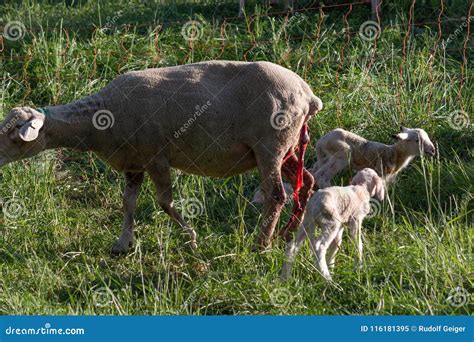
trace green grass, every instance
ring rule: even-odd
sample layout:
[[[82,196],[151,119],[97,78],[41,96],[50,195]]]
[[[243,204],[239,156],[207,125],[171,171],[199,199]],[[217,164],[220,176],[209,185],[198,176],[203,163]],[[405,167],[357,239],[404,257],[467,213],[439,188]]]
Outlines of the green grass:
[[[439,155],[432,159],[417,159],[401,174],[389,193],[395,212],[394,216],[386,202],[378,215],[364,221],[364,267],[358,272],[352,272],[353,244],[345,237],[334,274],[335,284],[327,285],[316,271],[307,245],[297,259],[292,279],[284,283],[277,278],[283,259],[284,242],[278,240],[271,251],[260,253],[251,251],[261,219],[260,210],[248,203],[259,183],[256,171],[228,179],[203,178],[174,172],[174,195],[179,208],[187,198],[195,198],[204,204],[202,214],[190,219],[198,233],[199,250],[193,253],[183,243],[186,239],[156,204],[152,183],[147,179],[139,200],[134,251],[121,258],[112,257],[109,252],[121,229],[121,205],[122,177],[93,155],[64,150],[47,152],[29,160],[9,165],[0,170],[0,194],[4,209],[9,200],[18,200],[24,210],[17,218],[0,217],[0,314],[237,314],[471,314],[472,301],[455,308],[447,300],[451,291],[459,286],[473,293],[472,250],[474,213],[473,112],[473,37],[467,44],[463,82],[461,77],[462,51],[466,29],[457,34],[445,49],[438,43],[432,63],[429,57],[437,38],[437,25],[416,26],[406,40],[406,57],[402,53],[410,1],[383,7],[383,31],[376,46],[359,38],[358,28],[370,16],[368,7],[355,6],[348,18],[350,32],[344,31],[343,15],[348,9],[327,10],[324,19],[314,10],[291,17],[264,15],[277,9],[249,3],[246,13],[260,16],[228,20],[222,32],[223,17],[237,15],[234,2],[217,6],[196,1],[172,4],[128,0],[107,4],[95,1],[8,1],[0,7],[0,24],[19,19],[28,30],[23,39],[14,42],[3,39],[0,69],[2,75],[0,101],[3,116],[15,105],[39,106],[67,102],[97,90],[119,74],[132,70],[215,59],[266,60],[281,64],[303,76],[326,106],[310,123],[313,141],[334,127],[342,127],[387,144],[401,122],[409,127],[422,126],[439,146]],[[202,22],[201,39],[189,44],[181,35],[181,26],[191,18]],[[415,21],[433,20],[437,15],[438,1],[426,1],[414,9]],[[454,130],[447,117],[455,110],[466,111],[471,124]],[[444,9],[447,17],[467,16],[467,7],[450,5]],[[443,22],[443,39],[456,31],[462,21]],[[315,160],[313,146],[308,151],[307,166]],[[287,220],[290,207],[286,208],[282,221]]]

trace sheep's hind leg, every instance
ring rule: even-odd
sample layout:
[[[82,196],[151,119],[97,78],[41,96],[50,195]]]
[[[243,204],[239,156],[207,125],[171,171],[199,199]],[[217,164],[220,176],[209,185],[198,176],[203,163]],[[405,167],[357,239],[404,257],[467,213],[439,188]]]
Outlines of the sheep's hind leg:
[[[286,194],[282,184],[281,171],[281,164],[282,156],[276,157],[269,153],[267,149],[264,149],[261,153],[255,152],[258,167],[261,179],[261,188],[264,194],[263,216],[263,221],[258,241],[259,247],[263,249],[270,247],[274,230],[279,219],[282,207],[286,201]]]
[[[331,281],[332,279],[326,260],[326,253],[328,248],[338,233],[340,228],[340,223],[334,223],[332,224],[327,224],[321,227],[322,232],[320,237],[317,240],[312,234],[309,236],[311,244],[311,250],[315,257],[316,264],[323,276],[326,280]]]
[[[305,222],[300,226],[297,232],[295,239],[289,242],[286,249],[285,255],[285,259],[282,268],[280,277],[285,280],[291,276],[291,272],[292,268],[295,258],[304,242],[305,238],[309,235],[314,235],[314,222],[309,223]],[[306,228],[311,227],[308,229]]]
[[[127,252],[133,242],[133,235],[134,213],[136,206],[136,202],[140,188],[144,178],[144,172],[125,172],[125,178],[126,182],[123,195],[123,205],[124,215],[122,233],[112,248],[112,254],[117,255]]]
[[[348,167],[349,162],[346,156],[341,157],[336,155],[333,156],[316,171],[315,176],[317,180],[320,189],[322,189],[331,186],[331,182],[332,178],[342,171]]]
[[[330,270],[334,269],[335,263],[335,258],[338,251],[341,245],[342,241],[342,237],[344,230],[342,226],[334,239],[329,246],[327,251],[328,259],[328,266]]]
[[[197,236],[195,231],[182,217],[175,207],[173,202],[170,169],[168,165],[156,165],[147,169],[147,170],[155,185],[157,193],[158,202],[161,207],[171,218],[174,222],[182,228],[190,235],[191,239],[189,243],[192,249],[197,249],[197,244],[196,240]]]

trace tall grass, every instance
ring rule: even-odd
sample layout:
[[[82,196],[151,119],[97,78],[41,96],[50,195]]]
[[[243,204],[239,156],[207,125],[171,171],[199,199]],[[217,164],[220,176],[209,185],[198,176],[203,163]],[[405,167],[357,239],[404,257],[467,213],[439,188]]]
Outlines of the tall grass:
[[[470,299],[463,305],[452,305],[448,299],[459,286],[472,294],[473,181],[474,177],[472,119],[473,108],[472,37],[467,46],[468,61],[461,88],[462,50],[466,30],[444,48],[439,43],[433,57],[429,57],[437,40],[437,26],[416,26],[408,38],[405,58],[401,52],[407,25],[407,5],[387,8],[382,23],[384,28],[376,43],[363,40],[358,34],[359,26],[370,17],[368,9],[357,5],[348,17],[349,32],[342,18],[347,9],[326,11],[325,16],[314,10],[287,17],[264,15],[273,9],[250,3],[246,18],[229,20],[221,31],[224,16],[235,16],[235,3],[216,6],[195,2],[145,4],[138,1],[98,2],[24,1],[8,2],[0,7],[2,23],[20,19],[29,30],[23,39],[15,42],[5,40],[1,58],[1,106],[3,114],[18,104],[36,106],[66,102],[98,90],[117,75],[127,71],[214,59],[267,60],[280,64],[302,75],[325,104],[325,110],[310,122],[313,142],[332,128],[343,127],[370,138],[388,143],[400,124],[424,127],[436,142],[440,153],[433,159],[419,158],[400,176],[388,193],[395,212],[385,203],[376,216],[364,221],[364,266],[359,272],[352,272],[353,245],[346,238],[337,260],[333,285],[327,285],[317,271],[307,247],[298,257],[291,281],[279,281],[284,243],[276,240],[273,250],[256,254],[252,249],[261,218],[260,209],[248,202],[259,183],[255,172],[227,179],[211,179],[174,172],[174,194],[178,207],[193,197],[203,204],[202,214],[190,219],[199,234],[199,250],[193,253],[183,245],[185,238],[156,204],[152,182],[146,181],[139,200],[134,251],[118,259],[108,253],[120,230],[122,177],[93,155],[64,150],[50,151],[32,159],[9,165],[1,170],[0,197],[4,206],[9,201],[18,201],[24,209],[18,217],[0,217],[0,314],[469,314],[473,308]],[[192,43],[182,39],[181,26],[191,18],[202,24],[202,37]],[[468,113],[469,125],[454,128],[449,115],[458,109]],[[449,16],[466,15],[467,7],[451,5],[444,9]],[[443,23],[444,37],[453,33],[462,22]],[[307,164],[314,162],[314,147],[309,147]],[[423,11],[417,8],[415,20],[423,20]],[[288,207],[282,219],[288,218]]]

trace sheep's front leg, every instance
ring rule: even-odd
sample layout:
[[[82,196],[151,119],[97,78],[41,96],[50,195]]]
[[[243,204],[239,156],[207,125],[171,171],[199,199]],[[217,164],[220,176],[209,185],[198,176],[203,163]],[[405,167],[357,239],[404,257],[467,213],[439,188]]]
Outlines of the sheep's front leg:
[[[361,231],[362,220],[354,219],[356,220],[351,221],[350,224],[350,228],[351,234],[355,243],[357,247],[357,255],[354,261],[354,270],[355,270],[359,269],[362,265],[362,257],[363,249]]]
[[[122,231],[121,235],[112,248],[112,254],[116,255],[127,252],[133,242],[133,235],[134,213],[136,206],[136,202],[140,188],[144,178],[144,172],[125,172],[125,179],[126,182],[123,195],[123,205],[124,215]]]
[[[171,218],[176,224],[182,228],[189,234],[191,239],[189,243],[192,249],[197,249],[197,244],[196,239],[197,235],[194,229],[186,222],[175,208],[172,197],[172,188],[170,170],[168,164],[162,163],[163,164],[158,164],[148,168],[147,170],[156,187],[158,202],[161,207]]]

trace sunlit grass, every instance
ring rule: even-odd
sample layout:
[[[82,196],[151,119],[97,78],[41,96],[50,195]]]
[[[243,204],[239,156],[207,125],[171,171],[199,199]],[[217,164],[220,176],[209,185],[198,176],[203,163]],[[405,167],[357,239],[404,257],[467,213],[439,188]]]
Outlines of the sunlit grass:
[[[0,314],[423,314],[466,314],[472,312],[472,302],[455,308],[446,300],[453,289],[460,286],[472,293],[473,180],[474,176],[472,118],[473,102],[472,64],[468,64],[462,89],[460,83],[461,53],[438,47],[433,63],[429,63],[437,28],[420,28],[409,40],[405,62],[401,53],[405,25],[390,26],[388,20],[376,46],[359,38],[358,26],[368,18],[368,9],[355,9],[350,18],[351,40],[344,50],[344,61],[341,65],[340,53],[345,40],[340,12],[328,10],[317,39],[313,38],[321,19],[318,12],[303,13],[287,20],[279,16],[229,21],[222,38],[221,24],[211,20],[212,15],[235,16],[236,4],[197,8],[204,14],[191,17],[182,3],[145,8],[140,2],[102,6],[93,1],[69,6],[40,1],[35,3],[9,4],[0,7],[0,19],[22,21],[30,30],[21,41],[6,43],[0,59],[2,76],[0,103],[3,113],[17,105],[39,106],[69,101],[97,90],[119,74],[132,70],[216,59],[272,60],[303,76],[324,103],[326,109],[310,122],[313,142],[334,127],[343,127],[370,138],[388,143],[400,124],[423,127],[438,145],[440,153],[434,159],[416,159],[388,192],[395,211],[385,202],[379,215],[364,221],[364,267],[358,272],[351,271],[355,249],[347,236],[337,260],[333,285],[327,285],[316,270],[307,246],[295,262],[293,277],[286,283],[278,279],[285,243],[276,240],[272,250],[261,254],[253,251],[261,210],[248,203],[259,183],[256,172],[222,180],[174,173],[174,195],[178,208],[190,197],[203,203],[203,213],[189,220],[197,228],[199,248],[194,254],[182,243],[187,239],[156,204],[152,183],[147,180],[139,197],[135,248],[125,257],[113,258],[109,252],[120,231],[122,177],[93,155],[67,151],[52,151],[2,168],[0,193],[3,203],[14,198],[22,203],[24,210],[17,218],[0,217]],[[181,37],[181,25],[191,18],[202,22],[202,38],[191,44]],[[471,125],[454,130],[448,119],[451,112],[462,109],[470,115]],[[315,160],[313,146],[308,149],[308,166]],[[464,36],[459,36],[449,47],[461,47]],[[407,24],[403,16],[392,18],[396,24]],[[461,13],[458,8],[447,9],[451,15]],[[255,11],[264,14],[267,9],[256,6]],[[399,73],[403,62],[403,80]],[[282,220],[288,218],[288,207]]]

